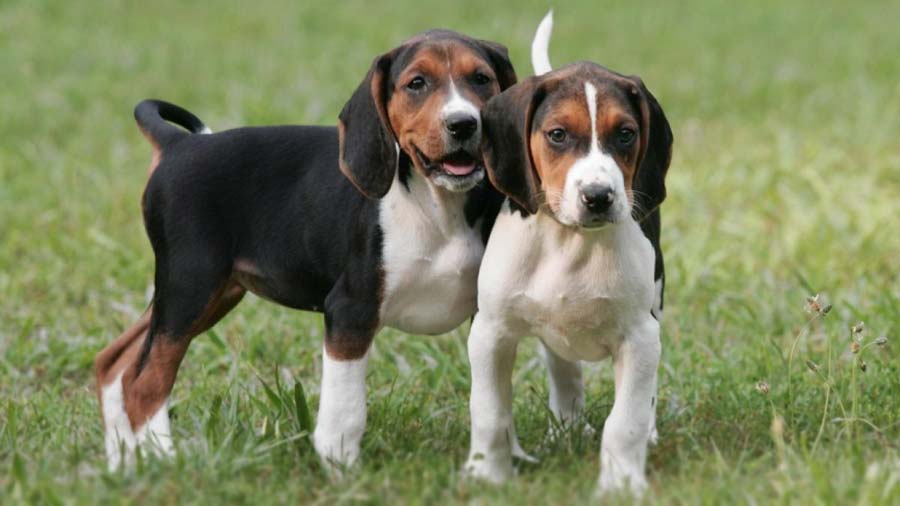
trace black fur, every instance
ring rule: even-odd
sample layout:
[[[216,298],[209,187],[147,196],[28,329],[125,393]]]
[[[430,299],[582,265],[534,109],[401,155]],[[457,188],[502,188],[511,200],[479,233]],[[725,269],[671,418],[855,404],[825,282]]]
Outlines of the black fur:
[[[158,143],[167,145],[177,139],[189,134],[166,121],[172,122],[183,127],[193,133],[199,133],[206,128],[202,121],[193,114],[186,110],[173,104],[159,100],[147,99],[135,106],[134,115],[137,122],[146,133]]]
[[[535,109],[544,96],[541,77],[529,77],[520,83],[491,99],[482,111],[485,146],[483,151],[488,175],[493,186],[510,198],[517,208],[524,209],[528,215],[538,211],[540,183],[531,159],[529,144],[532,117]]]
[[[661,106],[639,77],[634,76],[630,78],[635,82],[640,96],[640,105],[645,121],[641,128],[646,142],[642,159],[633,183],[635,206],[635,219],[639,221],[642,230],[653,246],[656,253],[655,270],[655,279],[665,284],[664,261],[660,243],[661,225],[660,206],[666,197],[665,179],[671,160],[674,137],[670,126]],[[664,290],[660,290],[660,310],[663,306]]]
[[[502,46],[464,38],[451,32],[436,31],[428,33],[374,60],[371,70],[340,113],[343,140],[338,128],[315,126],[281,126],[240,128],[209,135],[193,135],[165,121],[170,120],[197,133],[205,127],[196,116],[175,105],[159,101],[143,101],[134,112],[139,125],[159,150],[161,161],[153,171],[143,197],[144,222],[156,257],[156,284],[150,328],[142,349],[141,364],[148,358],[154,340],[163,335],[176,340],[190,338],[223,290],[236,284],[274,302],[297,309],[324,312],[326,325],[326,347],[340,358],[355,358],[365,353],[379,323],[384,277],[378,199],[387,193],[399,165],[401,184],[421,175],[412,170],[406,152],[398,157],[385,109],[397,60],[410,57],[421,37],[450,37],[471,44],[487,56],[505,86],[516,79]],[[485,181],[468,193],[463,211],[470,226],[480,226],[485,242],[503,198]]]
[[[366,76],[344,107],[339,116],[342,132],[340,147],[340,168],[362,193],[371,198],[380,198],[387,193],[394,178],[397,156],[394,133],[391,131],[385,107],[389,98],[389,73],[398,48],[376,58]]]

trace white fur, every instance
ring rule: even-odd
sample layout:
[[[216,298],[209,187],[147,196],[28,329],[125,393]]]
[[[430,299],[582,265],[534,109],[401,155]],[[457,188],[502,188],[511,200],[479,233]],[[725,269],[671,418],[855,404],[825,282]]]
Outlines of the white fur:
[[[551,9],[542,20],[537,29],[531,47],[531,57],[533,68],[535,75],[540,75],[553,71],[549,59],[549,44],[552,33],[553,25],[553,10]]]
[[[433,179],[435,185],[451,192],[458,193],[464,193],[474,188],[484,177],[485,173],[483,168],[477,168],[471,173],[465,177],[453,176],[442,173],[434,174]]]
[[[128,468],[133,461],[133,456],[137,443],[137,439],[133,433],[129,419],[124,407],[124,400],[122,380],[124,371],[117,375],[113,382],[101,388],[101,398],[102,412],[105,430],[105,445],[107,456],[108,467],[111,472],[116,470],[124,464]]]
[[[615,222],[630,214],[630,208],[625,192],[622,172],[615,160],[600,149],[597,127],[597,90],[593,84],[585,81],[585,95],[591,123],[591,144],[588,154],[575,162],[568,171],[564,185],[563,194],[557,219],[565,225],[580,225],[593,219],[590,212],[581,201],[582,190],[589,185],[600,185],[614,190],[615,200],[608,214]]]
[[[391,188],[379,203],[379,219],[383,234],[382,263],[384,282],[379,318],[379,328],[385,326],[416,334],[441,334],[455,329],[475,312],[477,275],[484,248],[480,233],[480,221],[471,227],[466,221],[464,213],[465,193],[450,191],[415,173],[403,185],[396,175]],[[323,356],[323,372],[319,413],[314,438],[315,450],[333,472],[352,465],[359,459],[361,439],[366,425],[366,388],[365,379],[368,355],[356,361],[340,361],[332,359],[326,352]]]
[[[643,472],[650,431],[659,355],[659,326],[650,313],[654,296],[654,249],[630,216],[617,223],[593,231],[564,226],[544,212],[524,218],[510,211],[508,203],[500,213],[487,246],[478,281],[478,308],[468,341],[472,375],[471,397],[472,443],[466,470],[478,477],[499,483],[512,475],[510,456],[515,443],[511,409],[511,377],[517,343],[522,336],[537,335],[558,359],[574,363],[579,360],[600,360],[612,355],[616,365],[616,401],[603,430],[601,489],[630,487],[637,492],[647,484]],[[553,392],[555,409],[561,418],[572,416],[579,403],[579,386]]]
[[[462,113],[466,113],[475,118],[478,124],[478,129],[480,129],[481,122],[480,117],[480,110],[470,101],[461,95],[453,80],[451,80],[449,97],[441,109],[441,120],[446,119],[454,114]]]
[[[338,473],[344,468],[354,465],[359,458],[360,444],[366,426],[366,385],[365,381],[368,358],[368,353],[358,360],[334,360],[323,348],[323,369],[319,408],[316,426],[313,437],[315,449],[327,468]]]
[[[383,232],[383,244],[384,292],[380,315],[382,325],[417,334],[440,334],[452,331],[475,312],[477,273],[484,249],[478,224],[473,227],[466,223],[463,207],[467,194],[452,192],[436,186],[415,173],[408,180],[409,190],[396,179],[388,193],[380,202],[380,221]]]
[[[129,418],[124,408],[123,384],[121,383],[124,371],[119,373],[111,383],[101,388],[102,413],[105,427],[105,443],[108,467],[111,472],[123,467],[129,468],[133,465],[135,452],[138,447],[160,457],[169,457],[175,454],[168,414],[168,397],[164,402],[160,409],[145,422],[138,430],[133,432]]]
[[[197,133],[201,134],[212,134],[213,132],[209,127],[204,125],[202,129]]]
[[[169,399],[167,398],[155,414],[150,417],[143,426],[136,431],[136,437],[139,446],[155,454],[160,457],[169,457],[175,454],[172,438],[170,423],[168,412]]]

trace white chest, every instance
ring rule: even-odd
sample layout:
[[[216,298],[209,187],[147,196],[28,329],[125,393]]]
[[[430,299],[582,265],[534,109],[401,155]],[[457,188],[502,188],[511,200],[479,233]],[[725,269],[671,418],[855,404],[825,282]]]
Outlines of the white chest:
[[[381,203],[380,217],[383,234],[384,289],[381,310],[381,321],[383,325],[418,334],[439,334],[451,331],[475,313],[477,276],[484,249],[480,236],[480,227],[471,227],[466,223],[463,208],[465,194],[451,194],[443,190],[432,188],[418,177],[409,181],[409,191],[396,181]]]
[[[572,360],[598,360],[604,358],[622,338],[634,322],[647,315],[653,303],[653,276],[654,254],[651,246],[633,221],[595,231],[577,231],[563,226],[541,214],[524,219],[515,214],[501,212],[486,251],[479,283],[479,307],[498,312],[522,335],[536,335],[562,357]]]

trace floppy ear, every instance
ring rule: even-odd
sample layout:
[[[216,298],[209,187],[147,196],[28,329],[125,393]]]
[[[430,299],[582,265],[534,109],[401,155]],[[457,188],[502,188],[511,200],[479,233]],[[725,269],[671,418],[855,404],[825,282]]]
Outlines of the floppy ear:
[[[649,91],[639,77],[633,77],[640,100],[640,106],[642,114],[641,139],[641,145],[638,168],[633,184],[638,210],[642,215],[635,218],[639,221],[652,212],[663,202],[666,196],[665,179],[670,163],[672,154],[673,135],[669,124],[661,107],[656,99]]]
[[[484,40],[477,40],[478,45],[486,52],[490,61],[491,65],[497,76],[501,91],[505,90],[513,85],[517,82],[517,77],[513,66],[509,58],[507,49],[504,45],[490,41]]]
[[[376,58],[365,78],[342,109],[339,116],[339,165],[342,172],[366,197],[378,199],[384,196],[390,188],[394,178],[397,162],[396,140],[387,117],[386,106],[388,98],[389,72],[396,50]]]
[[[492,98],[482,110],[482,118],[485,146],[483,151],[488,175],[492,184],[530,214],[536,213],[540,205],[538,196],[540,183],[533,164],[530,152],[530,138],[531,122],[534,110],[543,98],[544,92],[538,77],[531,77],[520,83],[515,85],[504,92]]]

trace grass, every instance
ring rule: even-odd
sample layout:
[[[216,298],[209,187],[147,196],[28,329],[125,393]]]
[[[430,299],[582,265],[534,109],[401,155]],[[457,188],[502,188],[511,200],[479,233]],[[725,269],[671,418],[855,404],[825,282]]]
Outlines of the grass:
[[[405,0],[379,6],[359,0],[335,4],[274,0],[210,3],[69,2],[0,0],[0,348],[0,504],[197,503],[582,503],[590,500],[598,469],[599,437],[572,433],[549,445],[543,437],[550,424],[544,374],[529,340],[517,364],[515,417],[524,446],[542,461],[520,468],[519,478],[500,488],[468,483],[459,474],[468,446],[466,327],[436,339],[386,331],[377,338],[370,369],[370,412],[362,467],[353,479],[336,483],[326,480],[304,435],[317,404],[322,316],[293,312],[250,297],[216,328],[195,341],[173,393],[173,422],[180,452],[173,462],[143,461],[133,475],[108,474],[103,461],[101,427],[89,372],[94,354],[133,321],[145,305],[153,261],[142,227],[138,204],[150,151],[131,120],[131,107],[151,95],[186,105],[216,130],[246,124],[331,123],[375,56],[417,31],[440,25],[506,43],[521,75],[529,74],[527,50],[534,27],[548,6],[543,2],[457,2],[426,6]],[[897,339],[900,329],[900,121],[899,5],[895,2],[728,2],[691,0],[686,2],[569,2],[558,6],[551,61],[595,60],[620,71],[639,74],[664,105],[677,137],[662,230],[668,276],[659,413],[660,444],[650,452],[651,502],[682,504],[898,504],[900,500],[900,369]],[[610,366],[590,366],[588,418],[601,427],[613,399]],[[819,311],[803,312],[807,297],[821,292]],[[867,323],[863,333],[850,332],[858,320]],[[881,334],[889,338],[885,346],[872,345]],[[850,351],[860,337],[861,353]]]

